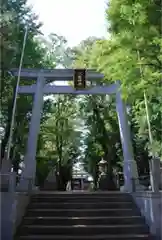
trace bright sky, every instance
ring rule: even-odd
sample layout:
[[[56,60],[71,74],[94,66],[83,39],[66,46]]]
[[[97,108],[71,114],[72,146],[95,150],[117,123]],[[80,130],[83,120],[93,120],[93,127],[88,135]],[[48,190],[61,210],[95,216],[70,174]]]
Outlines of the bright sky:
[[[68,41],[69,45],[72,46],[79,44],[83,40],[90,36],[102,37],[106,35],[106,25],[105,16],[106,0],[28,0],[28,3],[33,6],[34,12],[39,15],[39,19],[43,24],[42,31],[46,36],[50,33],[54,33],[65,36]]]

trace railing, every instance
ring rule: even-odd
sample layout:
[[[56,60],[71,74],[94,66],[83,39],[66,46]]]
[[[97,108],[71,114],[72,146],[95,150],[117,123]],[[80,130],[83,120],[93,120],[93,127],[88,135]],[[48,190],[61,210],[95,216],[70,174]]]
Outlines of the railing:
[[[10,172],[12,173],[8,173],[6,174],[0,173],[0,192],[6,192],[10,193],[17,192],[24,192],[24,191],[19,189],[19,185],[20,181],[19,180],[23,181],[24,180],[28,182],[27,184],[28,184],[26,192],[30,194],[32,192],[33,186],[33,179],[31,178],[24,178],[24,179],[18,176],[15,172]],[[17,178],[19,179],[17,182]]]
[[[14,172],[6,174],[0,173],[0,188],[1,192],[11,192],[9,193],[15,192],[16,186],[16,174]]]
[[[132,192],[145,191],[151,190],[150,176],[149,175],[145,175],[147,176],[136,178],[131,178],[132,188]],[[160,185],[159,188],[160,190]]]
[[[16,186],[16,192],[27,192],[29,194],[32,192],[33,188],[34,185],[33,180],[32,178],[23,178],[20,176],[19,175],[19,180]],[[27,182],[27,187],[25,191],[24,190],[22,187],[19,187],[21,183],[21,181],[23,181]]]

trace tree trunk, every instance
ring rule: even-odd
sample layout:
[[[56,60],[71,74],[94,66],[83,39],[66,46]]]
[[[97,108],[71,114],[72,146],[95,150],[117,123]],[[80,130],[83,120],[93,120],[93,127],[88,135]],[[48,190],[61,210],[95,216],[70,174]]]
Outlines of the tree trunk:
[[[0,166],[2,166],[2,162],[5,156],[5,151],[8,143],[8,139],[9,137],[11,124],[12,114],[13,105],[15,96],[15,89],[14,87],[13,97],[10,101],[9,99],[8,108],[8,115],[7,124],[6,124],[4,137],[1,144],[1,155]]]

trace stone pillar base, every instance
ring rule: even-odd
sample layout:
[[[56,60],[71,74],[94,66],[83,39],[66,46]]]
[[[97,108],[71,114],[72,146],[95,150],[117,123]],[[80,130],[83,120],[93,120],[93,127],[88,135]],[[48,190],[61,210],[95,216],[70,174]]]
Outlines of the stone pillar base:
[[[133,192],[133,191],[132,187],[124,185],[120,187],[120,191],[123,192]],[[146,190],[146,187],[140,184],[137,184],[135,187],[135,192],[143,191]]]
[[[26,179],[22,178],[24,179],[20,179],[20,181],[17,186],[16,191],[21,192],[31,192],[35,187],[35,185],[33,185],[33,181],[34,183],[33,179]]]

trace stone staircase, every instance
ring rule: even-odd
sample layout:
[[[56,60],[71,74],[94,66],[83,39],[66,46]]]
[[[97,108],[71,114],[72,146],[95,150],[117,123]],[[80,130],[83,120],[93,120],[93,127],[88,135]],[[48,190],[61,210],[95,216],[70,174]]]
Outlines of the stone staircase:
[[[27,210],[21,225],[18,230],[15,239],[18,240],[85,240],[98,240],[150,240],[154,239],[149,235],[149,230],[144,220],[129,194],[118,192],[108,192],[104,193],[100,192],[92,193],[69,193],[41,192],[38,194],[33,196]]]

